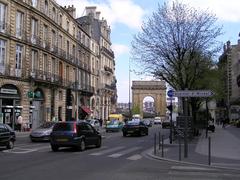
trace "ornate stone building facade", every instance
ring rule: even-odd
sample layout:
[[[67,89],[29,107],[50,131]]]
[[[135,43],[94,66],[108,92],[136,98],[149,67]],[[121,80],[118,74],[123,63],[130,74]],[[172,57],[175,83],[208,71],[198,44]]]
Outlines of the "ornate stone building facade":
[[[99,75],[96,79],[96,86],[98,90],[94,101],[92,102],[96,102],[96,108],[100,111],[97,111],[99,116],[98,117],[104,120],[106,120],[109,114],[116,111],[117,95],[116,83],[117,83],[115,75],[115,66],[114,53],[111,48],[111,43],[110,36],[111,30],[107,23],[106,19],[99,19],[100,13],[96,11],[96,7],[86,7],[86,15],[78,19],[78,21],[85,30],[91,32],[92,39],[99,44],[99,54],[95,57],[96,67],[98,70]]]
[[[49,121],[54,119],[63,121],[80,118],[84,118],[87,115],[97,117],[96,110],[101,111],[95,107],[101,100],[94,100],[94,106],[89,106],[93,98],[99,91],[96,85],[98,83],[100,74],[98,70],[100,57],[99,44],[91,37],[91,33],[85,30],[76,19],[75,14],[75,9],[73,6],[63,7],[59,6],[54,0],[0,0],[0,85],[0,122],[6,123],[14,127],[17,117],[21,114],[24,122],[29,128],[34,128],[44,121]]]

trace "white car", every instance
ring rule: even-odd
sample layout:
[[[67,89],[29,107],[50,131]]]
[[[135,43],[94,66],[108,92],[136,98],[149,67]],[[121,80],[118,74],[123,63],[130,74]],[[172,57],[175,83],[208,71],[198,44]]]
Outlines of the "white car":
[[[155,117],[154,120],[154,124],[161,124],[162,122],[160,117]]]

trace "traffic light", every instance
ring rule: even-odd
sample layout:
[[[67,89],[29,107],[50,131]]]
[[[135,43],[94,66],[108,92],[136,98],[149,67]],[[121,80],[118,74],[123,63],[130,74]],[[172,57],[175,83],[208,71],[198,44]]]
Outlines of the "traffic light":
[[[30,98],[34,98],[34,92],[32,91],[28,91],[27,93],[27,97]]]
[[[168,105],[167,108],[170,112],[171,111],[173,110],[173,106],[172,105]]]

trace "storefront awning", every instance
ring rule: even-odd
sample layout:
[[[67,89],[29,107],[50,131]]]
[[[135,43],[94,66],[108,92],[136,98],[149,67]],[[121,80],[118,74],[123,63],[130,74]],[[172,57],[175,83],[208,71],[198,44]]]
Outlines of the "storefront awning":
[[[82,109],[85,113],[90,114],[91,114],[91,109],[87,107],[83,106],[81,106]]]

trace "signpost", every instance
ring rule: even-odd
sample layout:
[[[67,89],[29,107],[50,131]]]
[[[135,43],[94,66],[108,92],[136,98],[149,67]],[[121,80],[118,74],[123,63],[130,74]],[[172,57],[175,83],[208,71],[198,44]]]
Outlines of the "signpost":
[[[173,107],[172,109],[172,98],[174,94],[174,92],[171,88],[167,93],[167,94],[170,98],[170,108],[171,106],[170,111],[170,136],[169,141],[170,139],[170,144],[172,144],[172,138],[173,140],[172,136],[173,137],[172,133],[173,135],[172,131],[173,127],[172,116]]]
[[[184,116],[188,116],[187,109],[187,100],[185,100],[189,97],[202,97],[206,98],[206,107],[208,112],[207,99],[207,98],[212,96],[215,94],[210,90],[181,90],[177,91],[169,90],[167,93],[167,94],[170,98],[173,97],[181,97],[185,99],[184,102],[185,106],[184,111]],[[188,122],[187,118],[185,118],[184,123],[184,157],[187,158],[188,156],[188,147],[187,136]],[[171,116],[171,122],[170,137],[170,141],[171,143],[172,131],[172,118]],[[206,128],[206,137],[207,135],[207,126]],[[208,121],[208,113],[207,115],[207,123]],[[171,102],[172,104],[172,99]],[[171,114],[172,116],[172,111]]]

